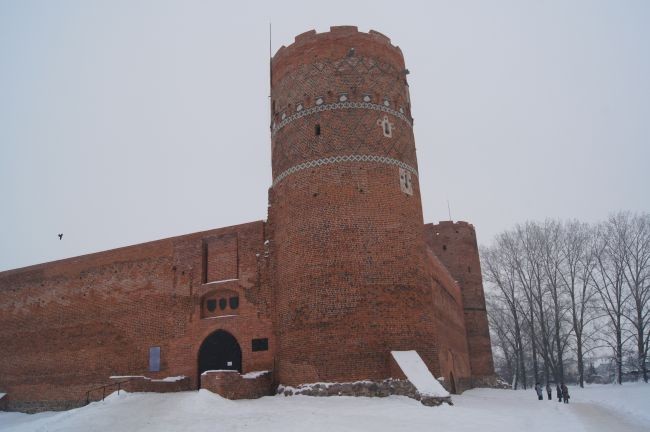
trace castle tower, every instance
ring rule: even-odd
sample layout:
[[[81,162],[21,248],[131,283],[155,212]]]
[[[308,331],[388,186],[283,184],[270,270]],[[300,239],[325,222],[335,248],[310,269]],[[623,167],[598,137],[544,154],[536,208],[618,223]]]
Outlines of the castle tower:
[[[426,224],[425,229],[426,240],[436,255],[444,264],[461,288],[472,382],[472,386],[482,386],[492,384],[495,378],[487,314],[476,234],[473,225],[463,222],[442,221],[438,224]]]
[[[275,302],[277,310],[276,331],[278,337],[276,379],[286,385],[322,381],[348,381],[390,378],[390,350],[417,350],[432,372],[437,375],[439,368],[436,347],[436,330],[432,315],[431,276],[427,269],[421,202],[406,69],[401,51],[379,32],[359,33],[356,27],[332,27],[330,32],[318,34],[312,31],[296,36],[294,44],[279,49],[271,62],[272,144],[273,183],[269,193],[269,221]]]

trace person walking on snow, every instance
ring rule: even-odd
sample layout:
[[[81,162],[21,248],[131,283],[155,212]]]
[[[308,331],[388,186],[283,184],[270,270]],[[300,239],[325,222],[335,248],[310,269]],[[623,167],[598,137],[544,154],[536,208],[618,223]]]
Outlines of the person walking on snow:
[[[556,390],[558,401],[558,402],[562,402],[562,391],[560,385],[561,384],[556,384]]]
[[[569,395],[568,388],[563,382],[561,385],[562,395],[564,403],[568,404],[570,396]]]
[[[538,396],[538,400],[543,400],[543,394],[542,387],[538,381],[535,386],[535,390]]]
[[[551,384],[547,382],[546,389],[548,397],[548,400],[552,400],[552,389],[550,385]]]

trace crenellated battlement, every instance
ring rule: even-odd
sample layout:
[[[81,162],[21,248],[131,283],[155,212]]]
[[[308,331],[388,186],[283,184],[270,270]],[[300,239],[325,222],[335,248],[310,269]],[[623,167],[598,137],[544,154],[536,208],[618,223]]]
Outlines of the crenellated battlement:
[[[402,52],[399,46],[391,44],[391,39],[380,32],[371,29],[368,33],[358,31],[358,27],[354,26],[331,26],[330,31],[318,33],[314,29],[307,31],[295,36],[293,43],[288,46],[282,45],[273,57],[273,62],[279,60],[281,56],[286,54],[286,52],[313,43],[353,36],[359,36],[377,42],[393,49],[402,56]]]
[[[399,47],[392,45],[390,38],[379,32],[371,29],[368,33],[358,31],[358,27],[354,26],[331,26],[329,32],[318,33],[312,29],[296,36],[292,45],[299,44],[308,43],[313,40],[321,40],[325,38],[347,36],[360,34],[364,35],[368,35],[375,40],[383,43],[401,51]],[[286,47],[282,46],[280,50]]]
[[[328,32],[319,33],[314,30],[307,31],[295,37],[294,42],[287,46],[282,45],[271,59],[272,79],[272,84],[283,77],[287,70],[293,69],[300,64],[314,63],[321,59],[335,59],[353,55],[365,56],[379,58],[392,64],[399,70],[404,70],[404,61],[401,49],[397,46],[392,44],[390,38],[372,29],[367,33],[358,31],[357,26],[332,26]]]
[[[445,221],[440,221],[436,224],[430,224],[433,231],[438,233],[443,232],[448,233],[451,231],[456,231],[456,233],[460,233],[460,230],[466,231],[468,230],[475,235],[475,227],[471,223],[464,221],[455,221],[457,222],[449,220]]]

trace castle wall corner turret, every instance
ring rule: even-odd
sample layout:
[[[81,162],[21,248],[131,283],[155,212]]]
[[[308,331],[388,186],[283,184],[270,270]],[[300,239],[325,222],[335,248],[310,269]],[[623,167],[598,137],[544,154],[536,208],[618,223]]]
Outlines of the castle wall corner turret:
[[[462,294],[468,347],[473,380],[479,384],[486,380],[492,380],[494,376],[494,368],[485,300],[477,241],[474,226],[466,222],[441,221],[437,224],[425,224],[425,237],[434,254],[440,259],[460,286]]]

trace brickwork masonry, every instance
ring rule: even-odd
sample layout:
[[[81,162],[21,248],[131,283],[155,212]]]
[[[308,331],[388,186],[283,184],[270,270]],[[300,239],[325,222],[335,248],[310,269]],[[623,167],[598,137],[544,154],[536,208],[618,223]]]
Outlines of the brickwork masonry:
[[[280,48],[271,60],[271,146],[273,181],[269,190],[268,220],[211,230],[0,273],[0,391],[5,409],[32,411],[78,407],[88,390],[108,384],[111,376],[137,375],[149,377],[130,384],[134,390],[149,391],[208,388],[229,398],[258,397],[282,385],[283,393],[293,386],[299,392],[377,396],[400,393],[418,397],[391,363],[390,352],[416,350],[430,372],[453,394],[477,384],[491,383],[494,372],[475,231],[467,222],[424,224],[408,81],[402,50],[379,32],[362,33],[352,26],[339,26],[321,34],[311,30],[296,37],[294,44]],[[160,384],[157,380],[175,376],[187,377],[178,383]],[[256,379],[245,379],[247,372],[270,371]],[[300,385],[321,382],[344,383],[305,387]],[[232,370],[202,375],[206,370]]]

